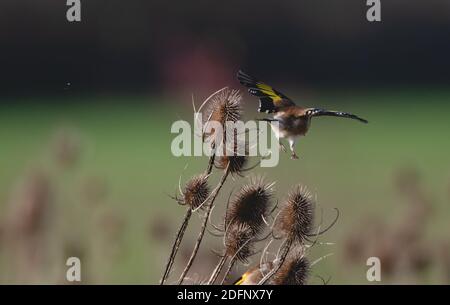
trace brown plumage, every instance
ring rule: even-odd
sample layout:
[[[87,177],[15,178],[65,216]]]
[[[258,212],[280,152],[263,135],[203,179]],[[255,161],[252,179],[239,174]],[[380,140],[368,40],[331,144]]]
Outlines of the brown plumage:
[[[274,114],[272,118],[268,118],[263,120],[270,122],[273,130],[278,139],[285,138],[288,140],[290,147],[292,160],[298,158],[294,150],[295,144],[298,137],[306,135],[309,129],[312,117],[323,116],[332,116],[349,118],[357,120],[364,123],[368,123],[368,121],[353,114],[339,111],[333,111],[317,108],[306,108],[298,106],[289,98],[269,85],[258,81],[254,78],[239,70],[237,77],[240,83],[247,87],[249,92],[253,95],[259,97],[260,101],[259,112],[272,113]],[[280,148],[285,149],[280,142]]]

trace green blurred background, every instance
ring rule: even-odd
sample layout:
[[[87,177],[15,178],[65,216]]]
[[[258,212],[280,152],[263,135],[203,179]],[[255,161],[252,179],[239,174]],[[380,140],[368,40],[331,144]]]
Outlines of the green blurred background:
[[[6,1],[0,4],[1,81],[0,102],[0,283],[65,283],[66,259],[71,256],[80,257],[82,264],[82,283],[158,283],[173,239],[185,211],[168,196],[176,194],[180,175],[183,181],[205,169],[207,158],[175,157],[170,152],[172,122],[182,119],[192,122],[191,93],[198,105],[211,93],[225,86],[242,89],[233,76],[240,67],[273,85],[300,104],[348,111],[369,119],[369,125],[333,118],[314,119],[309,135],[298,142],[299,161],[290,160],[288,154],[283,154],[276,168],[256,168],[247,175],[264,175],[268,181],[275,181],[276,197],[281,200],[292,186],[301,182],[313,193],[323,211],[324,223],[332,222],[335,207],[341,211],[336,225],[319,239],[332,245],[316,245],[309,256],[311,261],[333,252],[313,267],[309,283],[320,284],[322,277],[334,284],[355,283],[368,284],[366,259],[371,256],[381,257],[383,283],[450,283],[450,236],[448,223],[450,196],[450,152],[448,115],[450,111],[450,62],[449,57],[450,10],[443,2],[398,1],[382,4],[382,23],[374,24],[365,20],[366,5],[359,0],[338,4],[333,1],[280,1],[264,4],[254,1],[221,3],[214,7],[206,2],[168,4],[161,1],[82,1],[82,21],[78,25],[65,21],[66,6],[48,1]],[[189,277],[195,280],[208,276],[217,260],[210,249],[221,250],[221,239],[209,235]],[[194,216],[170,282],[175,281],[192,248],[200,221]],[[258,117],[256,99],[243,91],[246,120]],[[222,208],[230,191],[245,183],[247,178],[230,178],[218,201]],[[221,207],[213,212],[213,222],[220,223]],[[236,276],[246,268],[240,266],[232,276]]]

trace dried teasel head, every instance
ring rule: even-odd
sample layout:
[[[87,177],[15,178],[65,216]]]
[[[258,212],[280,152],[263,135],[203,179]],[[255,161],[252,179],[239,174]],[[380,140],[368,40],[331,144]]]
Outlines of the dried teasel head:
[[[197,208],[205,202],[208,198],[210,191],[207,180],[208,176],[203,174],[196,176],[192,177],[186,184],[181,194],[181,198],[176,198],[180,205],[187,205],[193,210]]]
[[[290,255],[285,261],[278,271],[274,274],[271,280],[271,284],[278,285],[305,285],[307,282],[310,268],[309,261],[304,256],[302,251],[296,251],[295,254]]]
[[[243,224],[234,224],[229,227],[225,235],[225,245],[226,255],[229,257],[235,258],[240,261],[246,263],[249,257],[254,254],[253,249],[253,245],[255,241],[255,233],[249,225]]]
[[[314,203],[311,195],[304,187],[298,186],[290,192],[276,220],[275,226],[281,233],[283,237],[296,241],[302,242],[310,235],[313,228],[314,214]]]
[[[242,102],[242,97],[238,90],[224,89],[218,93],[213,96],[206,111],[206,116],[204,116],[204,123],[211,121],[219,122],[224,127],[227,121],[237,122],[241,117],[242,111],[241,100]]]
[[[229,226],[233,224],[246,224],[253,230],[255,234],[259,234],[263,230],[265,223],[265,218],[271,213],[270,208],[272,200],[273,191],[272,189],[273,183],[266,183],[261,179],[255,179],[248,184],[243,186],[230,203],[227,210],[225,220],[225,227]]]
[[[215,160],[215,164],[216,168],[224,170],[228,168],[229,172],[233,174],[241,175],[242,172],[248,170],[244,168],[246,166],[248,159],[248,154],[249,150],[245,142],[237,141],[237,136],[235,135],[227,144],[219,146],[217,149],[223,151],[223,154],[217,156]],[[231,143],[232,140],[234,140],[234,143]]]
[[[215,166],[219,169],[220,169],[224,170],[228,168],[229,172],[232,174],[240,174],[244,169],[245,171],[244,167],[247,163],[247,159],[248,160],[246,156],[221,156],[215,159]]]
[[[214,122],[219,123],[222,128],[222,134],[215,134],[216,130],[211,126],[211,130],[203,134],[204,139],[209,141],[214,146],[216,150],[220,150],[221,154],[217,154],[215,161],[215,166],[220,169],[224,169],[228,168],[230,173],[240,173],[244,168],[247,162],[248,149],[245,142],[238,142],[237,130],[231,129],[234,134],[227,134],[227,130],[231,127],[227,123],[231,122],[234,123],[241,119],[242,109],[241,103],[242,97],[238,90],[233,90],[225,89],[216,94],[211,100],[205,116],[203,116],[205,126]]]
[[[223,145],[227,140],[226,130],[229,122],[234,123],[240,120],[242,112],[241,102],[242,98],[238,90],[234,90],[224,89],[214,95],[211,99],[205,115],[203,115],[204,130],[202,135],[205,142],[210,142],[213,147],[224,149]],[[216,130],[218,127],[213,124],[219,125],[222,130]]]

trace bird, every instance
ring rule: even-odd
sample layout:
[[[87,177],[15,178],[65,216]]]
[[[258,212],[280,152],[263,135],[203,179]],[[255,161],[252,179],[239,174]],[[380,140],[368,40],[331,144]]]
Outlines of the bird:
[[[296,105],[292,100],[282,93],[269,85],[259,81],[255,78],[239,70],[237,74],[238,81],[247,88],[249,93],[259,98],[259,106],[258,111],[274,115],[270,118],[264,118],[263,121],[269,122],[277,138],[281,149],[286,153],[286,149],[280,141],[281,138],[287,139],[291,153],[291,159],[298,159],[295,149],[296,142],[300,136],[305,136],[309,129],[312,117],[327,116],[331,116],[347,118],[357,120],[363,123],[368,123],[368,121],[356,115],[347,112],[327,110],[320,108],[307,108]],[[276,122],[279,124],[272,124]]]
[[[267,262],[265,263],[260,264],[262,265],[257,265],[253,267],[248,270],[238,279],[234,282],[233,281],[233,285],[257,285],[263,278],[266,275],[270,272],[273,267],[273,263],[271,262]]]

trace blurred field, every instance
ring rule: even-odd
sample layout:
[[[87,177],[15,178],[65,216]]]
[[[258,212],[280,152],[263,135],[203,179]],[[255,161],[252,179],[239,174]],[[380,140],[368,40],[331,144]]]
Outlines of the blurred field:
[[[207,158],[176,158],[171,155],[170,144],[173,137],[170,133],[171,123],[179,118],[191,121],[190,96],[178,104],[169,98],[140,96],[106,97],[76,97],[60,105],[57,98],[19,103],[15,100],[4,101],[0,108],[0,210],[1,232],[5,233],[13,203],[14,191],[25,177],[36,171],[43,173],[48,178],[51,197],[50,212],[45,221],[48,231],[43,259],[32,262],[55,266],[51,273],[38,268],[33,277],[18,276],[13,261],[21,258],[17,252],[12,252],[4,237],[0,242],[0,282],[64,282],[65,257],[81,252],[85,283],[156,283],[160,277],[172,239],[185,210],[167,196],[177,190],[180,173],[184,179],[203,170]],[[433,88],[414,89],[406,88],[401,90],[357,91],[326,91],[308,104],[353,112],[367,118],[370,123],[366,126],[350,120],[331,118],[315,118],[310,133],[296,146],[301,160],[293,161],[284,153],[277,168],[255,169],[254,174],[265,174],[268,180],[275,180],[278,198],[282,198],[289,188],[298,182],[304,184],[315,194],[324,211],[325,222],[332,221],[334,207],[340,208],[341,216],[335,227],[320,240],[337,243],[331,246],[319,246],[313,251],[312,259],[331,252],[336,254],[317,264],[312,272],[326,278],[331,275],[331,283],[365,283],[365,262],[350,266],[343,263],[342,250],[347,234],[361,227],[368,215],[391,223],[401,216],[405,204],[394,183],[395,175],[404,168],[411,168],[419,172],[423,186],[432,203],[431,224],[422,230],[431,245],[440,240],[450,240],[448,217],[450,210],[450,151],[448,114],[450,110],[450,91]],[[58,134],[65,133],[77,140],[76,160],[67,166],[58,161]],[[416,281],[427,283],[442,282],[441,270],[434,266]],[[256,116],[256,100],[245,95],[245,103],[251,105],[244,114],[248,120]],[[236,178],[222,193],[222,203],[232,186],[238,186],[246,180]],[[185,247],[192,238],[185,241]]]

